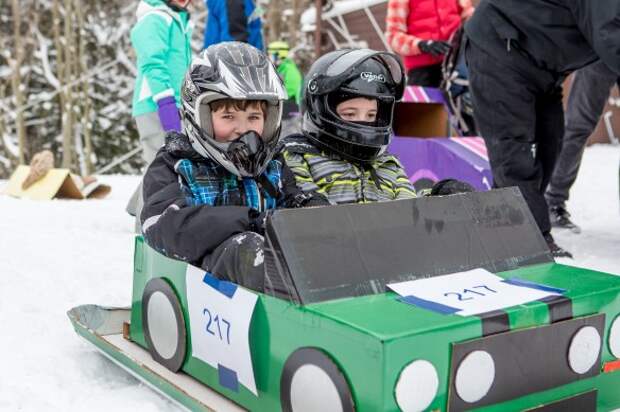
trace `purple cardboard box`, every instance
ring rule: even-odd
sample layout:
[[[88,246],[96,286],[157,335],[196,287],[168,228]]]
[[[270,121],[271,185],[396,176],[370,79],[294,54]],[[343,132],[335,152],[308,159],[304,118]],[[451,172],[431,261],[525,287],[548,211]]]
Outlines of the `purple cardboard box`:
[[[450,137],[449,113],[442,95],[438,89],[410,86],[406,89],[403,101],[396,105],[394,122],[395,136],[387,150],[399,158],[416,189],[430,187],[434,182],[447,178],[454,178],[468,182],[478,190],[489,190],[492,185],[492,176],[484,141],[478,137]]]

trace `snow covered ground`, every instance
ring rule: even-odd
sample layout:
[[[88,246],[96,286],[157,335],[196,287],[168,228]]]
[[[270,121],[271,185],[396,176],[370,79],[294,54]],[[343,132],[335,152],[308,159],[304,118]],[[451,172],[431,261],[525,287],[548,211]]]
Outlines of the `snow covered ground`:
[[[105,176],[100,178],[114,189],[106,200],[36,202],[0,196],[0,411],[172,411],[175,406],[107,360],[75,334],[65,312],[72,307],[86,303],[119,306],[129,306],[131,293],[133,220],[124,212],[125,204],[138,182],[136,176]],[[618,198],[618,167],[620,147],[594,146],[586,150],[583,167],[568,204],[575,221],[582,225],[583,234],[555,233],[558,243],[574,253],[577,258],[561,262],[620,274],[620,214]]]

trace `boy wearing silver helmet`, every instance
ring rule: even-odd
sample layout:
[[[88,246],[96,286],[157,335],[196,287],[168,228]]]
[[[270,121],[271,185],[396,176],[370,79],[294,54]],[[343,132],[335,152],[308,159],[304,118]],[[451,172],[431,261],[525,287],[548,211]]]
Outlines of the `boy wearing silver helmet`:
[[[302,193],[295,185],[294,175],[275,154],[279,139],[282,105],[287,95],[273,66],[262,52],[247,44],[238,42],[224,42],[209,47],[193,60],[182,87],[182,114],[185,134],[171,132],[144,177],[144,192],[145,205],[141,216],[142,230],[148,244],[164,254],[199,266],[221,279],[228,280],[261,292],[264,287],[264,272],[262,262],[264,221],[269,211],[279,207],[302,207],[328,204],[324,197],[311,193]]]

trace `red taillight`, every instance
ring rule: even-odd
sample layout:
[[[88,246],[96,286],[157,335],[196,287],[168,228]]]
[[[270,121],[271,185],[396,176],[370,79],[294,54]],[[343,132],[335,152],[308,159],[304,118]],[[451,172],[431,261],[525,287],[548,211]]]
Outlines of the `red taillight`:
[[[603,372],[606,373],[613,372],[619,370],[620,370],[620,359],[617,360],[608,362],[606,362],[603,366]]]

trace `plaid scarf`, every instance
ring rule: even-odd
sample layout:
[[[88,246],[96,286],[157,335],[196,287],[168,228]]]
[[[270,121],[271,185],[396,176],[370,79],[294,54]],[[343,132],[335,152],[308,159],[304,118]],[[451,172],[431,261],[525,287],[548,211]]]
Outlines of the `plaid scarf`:
[[[234,175],[217,163],[207,160],[198,162],[185,158],[178,161],[175,165],[175,171],[180,175],[180,183],[187,196],[187,202],[189,206],[200,205],[220,206],[231,205],[244,205],[259,211],[276,208],[278,200],[270,195],[267,191],[259,187],[256,180],[248,177],[240,178]],[[267,178],[274,188],[281,189],[281,177],[282,163],[277,160],[271,160],[262,176]]]

